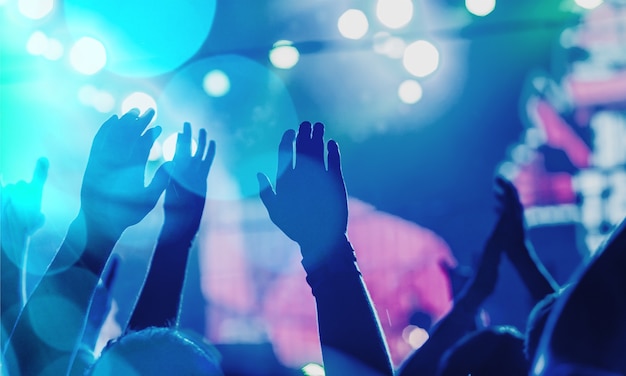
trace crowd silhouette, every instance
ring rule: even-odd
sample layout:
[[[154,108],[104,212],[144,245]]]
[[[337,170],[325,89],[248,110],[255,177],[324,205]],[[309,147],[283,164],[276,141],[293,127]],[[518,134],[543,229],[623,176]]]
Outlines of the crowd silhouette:
[[[143,181],[150,150],[162,128],[148,127],[155,113],[151,109],[142,114],[135,109],[119,117],[114,115],[102,125],[93,140],[81,188],[79,213],[70,225],[65,238],[44,275],[26,300],[21,276],[29,237],[43,224],[42,195],[48,171],[48,160],[39,159],[31,181],[2,186],[2,375],[228,375],[222,368],[220,352],[200,334],[179,328],[178,320],[189,252],[200,226],[207,193],[207,179],[217,148],[204,129],[198,130],[196,151],[192,151],[193,130],[187,122],[178,135],[174,159],[161,165],[148,185]],[[286,130],[278,147],[277,179],[258,173],[260,197],[272,222],[300,248],[306,280],[315,299],[321,351],[326,375],[418,375],[626,375],[626,262],[626,234],[624,224],[616,228],[611,237],[564,287],[558,286],[538,258],[525,234],[524,212],[513,183],[496,176],[494,192],[498,207],[498,220],[485,243],[477,269],[455,299],[452,310],[431,329],[429,339],[394,370],[384,334],[357,262],[358,249],[354,249],[348,237],[348,196],[343,176],[339,146],[334,140],[324,142],[324,124],[303,122],[297,130]],[[155,206],[164,193],[164,220],[142,288],[128,324],[120,337],[110,341],[99,356],[92,355],[96,340],[111,305],[110,295],[120,261],[111,252],[126,229],[140,222]],[[480,327],[476,321],[483,304],[495,289],[500,261],[505,256],[511,261],[536,304],[530,315],[525,334],[509,326]]]

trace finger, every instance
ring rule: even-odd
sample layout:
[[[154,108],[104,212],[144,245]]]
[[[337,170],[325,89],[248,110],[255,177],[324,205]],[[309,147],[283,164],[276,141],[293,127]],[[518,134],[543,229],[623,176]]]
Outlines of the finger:
[[[152,120],[153,119],[155,114],[155,110],[151,108],[148,108],[144,113],[143,115],[137,117],[135,124],[136,124],[138,130],[141,132],[145,129]]]
[[[216,151],[216,144],[214,140],[210,140],[208,148],[206,155],[206,156],[202,163],[205,168],[207,172],[210,168],[214,159]]]
[[[115,255],[113,255],[110,262],[108,269],[104,274],[103,282],[106,289],[110,291],[110,289],[116,277],[119,266],[120,260],[119,256]]]
[[[175,154],[175,158],[185,157],[191,155],[191,125],[185,121],[183,128],[183,132],[177,134],[177,138]]]
[[[140,138],[136,144],[134,149],[133,158],[135,160],[143,162],[147,161],[150,151],[156,140],[162,132],[162,128],[159,126],[155,126],[155,127],[148,129]]]
[[[268,178],[265,174],[261,173],[257,173],[257,178],[259,185],[259,191],[260,197],[264,205],[269,212],[273,208],[276,197],[275,193]]]
[[[207,134],[206,130],[203,128],[199,130],[198,143],[195,155],[194,154],[194,159],[198,159],[202,160],[203,156],[204,157],[207,139]]]
[[[49,162],[47,158],[42,157],[37,160],[36,164],[31,181],[30,185],[35,188],[40,196],[43,189],[44,184],[47,179],[49,166]]]
[[[119,120],[118,124],[121,123],[127,123],[131,124],[139,117],[140,113],[139,109],[137,108],[133,108],[124,114],[122,116]]]
[[[340,154],[338,144],[333,140],[329,140],[327,144],[328,152],[328,171],[343,179],[342,174],[341,167]]]
[[[324,139],[323,141],[324,133],[324,124],[317,122],[313,128],[312,137],[310,145],[311,151],[311,156],[314,162],[324,166]]]
[[[293,146],[294,140],[296,136],[294,130],[290,129],[285,131],[279,145],[278,164],[277,175],[280,176],[284,171],[288,171],[293,169],[293,161],[294,157],[293,152]]]
[[[144,194],[144,200],[145,198],[149,204],[155,205],[161,195],[167,186],[170,179],[170,175],[167,170],[170,166],[167,162],[159,167],[152,180],[149,184],[145,189]]]
[[[311,123],[307,121],[301,123],[296,137],[296,167],[306,159],[303,158],[312,158],[311,139]]]

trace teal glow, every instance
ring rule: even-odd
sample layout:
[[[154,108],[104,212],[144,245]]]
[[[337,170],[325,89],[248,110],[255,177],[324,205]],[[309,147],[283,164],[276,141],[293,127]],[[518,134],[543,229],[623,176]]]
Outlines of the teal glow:
[[[99,1],[69,0],[63,3],[68,27],[74,38],[92,37],[101,41],[107,50],[108,58],[107,69],[120,75],[145,77],[166,73],[180,66],[198,51],[209,33],[213,22],[216,4],[216,0],[191,0],[179,2],[163,2],[157,3],[146,0],[121,0]]]

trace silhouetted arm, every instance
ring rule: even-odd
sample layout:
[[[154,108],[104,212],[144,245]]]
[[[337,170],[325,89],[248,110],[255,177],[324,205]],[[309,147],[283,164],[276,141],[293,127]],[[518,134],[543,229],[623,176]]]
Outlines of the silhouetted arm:
[[[176,322],[189,251],[199,227],[204,207],[207,187],[207,178],[215,153],[215,144],[212,140],[207,148],[207,135],[204,129],[200,130],[197,150],[193,155],[191,149],[191,126],[186,122],[183,133],[178,135],[176,152],[172,163],[167,165],[170,172],[170,180],[166,190],[164,207],[165,211],[165,220],[158,241],[147,278],[129,324],[129,329],[137,331],[152,326],[168,326]]]
[[[166,184],[165,171],[160,169],[148,187],[144,186],[145,167],[151,146],[161,130],[157,127],[144,131],[155,113],[151,110],[139,118],[139,111],[133,110],[120,118],[113,116],[103,124],[94,138],[81,189],[81,206],[79,214],[70,226],[65,240],[42,279],[35,289],[18,320],[5,356],[10,375],[65,374],[82,333],[91,299],[102,272],[115,244],[126,228],[139,222],[154,207]]]
[[[613,231],[610,237],[599,248],[586,265],[582,265],[573,275],[572,282],[556,301],[546,324],[532,369],[532,375],[582,375],[613,376],[626,374],[626,358],[623,353],[626,345],[626,219]]]
[[[466,335],[476,330],[476,316],[480,307],[488,296],[494,291],[497,280],[499,263],[503,249],[502,239],[506,234],[506,222],[501,212],[500,218],[485,245],[479,265],[474,275],[459,294],[452,309],[432,330],[429,338],[423,346],[410,355],[400,368],[398,375],[436,375],[440,360],[444,353],[460,339]]]
[[[332,140],[328,142],[327,170],[325,166],[324,129],[322,123],[316,123],[312,131],[310,122],[302,122],[296,138],[294,130],[285,131],[279,147],[279,162],[276,186],[274,191],[268,178],[262,174],[258,175],[261,191],[261,198],[273,222],[289,237],[300,245],[303,265],[307,273],[307,280],[316,299],[318,323],[326,375],[392,375],[393,371],[383,334],[361,275],[357,267],[353,249],[346,236],[348,215],[347,196],[341,170],[340,156],[337,144]],[[293,147],[295,138],[295,167]]]
[[[503,221],[504,230],[499,234],[499,240],[503,245],[505,252],[515,267],[524,283],[527,287],[533,298],[535,303],[542,299],[547,295],[560,290],[558,285],[542,264],[529,241],[526,240],[523,209],[516,189],[512,183],[501,177],[496,178],[497,190],[496,195],[502,209],[501,221]]]
[[[0,297],[1,308],[0,315],[2,326],[1,345],[3,350],[9,334],[13,328],[18,315],[24,303],[22,296],[23,283],[22,276],[23,272],[28,240],[33,233],[43,225],[44,217],[41,211],[41,204],[43,188],[48,172],[48,161],[44,157],[38,160],[30,184],[22,181],[2,187],[1,194],[2,205],[0,222],[2,226],[0,239],[1,249],[1,255],[0,266],[2,279]]]

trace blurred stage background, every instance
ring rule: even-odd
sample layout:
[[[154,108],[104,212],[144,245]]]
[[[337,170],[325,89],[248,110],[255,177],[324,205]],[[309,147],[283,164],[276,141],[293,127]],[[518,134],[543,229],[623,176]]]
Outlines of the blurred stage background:
[[[80,184],[92,138],[103,120],[134,107],[157,109],[155,123],[165,128],[151,155],[147,176],[172,155],[176,134],[188,120],[196,130],[203,126],[217,143],[217,155],[209,177],[208,205],[190,263],[180,324],[204,334],[215,343],[267,350],[269,342],[280,362],[295,369],[320,360],[313,300],[305,281],[297,247],[273,226],[257,196],[256,171],[275,174],[277,144],[283,131],[305,120],[325,122],[328,135],[340,143],[351,212],[349,233],[382,323],[396,364],[427,338],[426,329],[449,310],[454,292],[470,273],[496,218],[492,187],[495,172],[514,180],[527,210],[530,237],[544,263],[560,284],[565,282],[579,263],[589,256],[626,210],[626,2],[614,0],[552,0],[534,1],[492,0],[242,1],[188,0],[184,2],[51,0],[0,0],[0,164],[3,184],[29,178],[38,156],[50,159],[50,171],[42,202],[47,224],[31,240],[28,264],[30,289],[48,264],[78,209]],[[123,259],[113,291],[117,325],[125,325],[140,287],[163,216],[159,206],[143,222],[127,231],[115,250]],[[496,293],[486,303],[482,321],[524,327],[531,299],[510,264],[503,261]],[[458,270],[451,279],[448,268]]]

